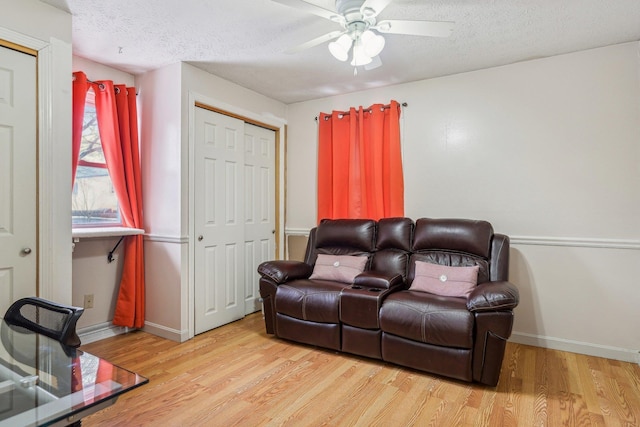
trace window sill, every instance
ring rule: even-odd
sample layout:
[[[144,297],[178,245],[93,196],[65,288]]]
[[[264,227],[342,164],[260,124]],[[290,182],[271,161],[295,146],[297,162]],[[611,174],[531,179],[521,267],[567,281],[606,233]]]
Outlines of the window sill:
[[[137,235],[145,234],[145,230],[125,227],[85,227],[83,228],[72,228],[72,236],[75,241],[77,241],[81,238],[115,237]]]

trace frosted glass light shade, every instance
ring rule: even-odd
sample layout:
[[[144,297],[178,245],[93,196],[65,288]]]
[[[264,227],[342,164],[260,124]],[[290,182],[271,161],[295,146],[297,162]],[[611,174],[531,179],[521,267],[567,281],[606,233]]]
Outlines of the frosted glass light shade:
[[[358,66],[363,66],[368,64],[372,62],[372,58],[366,54],[364,48],[360,43],[356,43],[353,49],[353,58],[350,64],[355,67]]]
[[[348,34],[343,34],[336,41],[329,43],[328,48],[332,55],[337,59],[341,61],[347,61],[349,54],[349,49],[351,48],[353,41]]]
[[[381,52],[385,45],[385,39],[381,35],[377,35],[370,30],[366,30],[361,36],[361,40],[364,50],[365,54],[370,57],[375,57]]]

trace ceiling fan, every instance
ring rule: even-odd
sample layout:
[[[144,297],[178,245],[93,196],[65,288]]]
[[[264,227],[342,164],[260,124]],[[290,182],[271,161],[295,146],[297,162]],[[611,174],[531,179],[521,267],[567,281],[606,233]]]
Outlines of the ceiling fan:
[[[328,46],[331,53],[337,60],[346,61],[349,57],[349,53],[352,49],[351,64],[354,68],[354,75],[357,74],[357,66],[364,66],[366,70],[376,68],[382,64],[378,55],[384,47],[386,39],[380,34],[399,34],[438,37],[449,37],[453,31],[454,23],[446,21],[385,20],[377,21],[377,16],[394,0],[336,0],[335,12],[302,0],[272,0],[278,3],[305,11],[337,23],[343,29],[330,32],[287,50],[286,53],[295,53],[331,41]]]

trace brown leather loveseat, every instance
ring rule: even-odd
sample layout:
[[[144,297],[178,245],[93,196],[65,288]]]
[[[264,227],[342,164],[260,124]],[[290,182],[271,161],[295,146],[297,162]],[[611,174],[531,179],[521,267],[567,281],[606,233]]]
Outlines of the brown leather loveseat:
[[[495,233],[489,222],[460,219],[432,219],[386,218],[378,221],[349,219],[325,220],[311,230],[304,262],[279,260],[262,263],[258,268],[267,332],[281,338],[382,360],[404,366],[465,381],[475,381],[492,386],[497,385],[507,340],[511,334],[514,308],[520,299],[517,288],[508,281],[509,237]]]

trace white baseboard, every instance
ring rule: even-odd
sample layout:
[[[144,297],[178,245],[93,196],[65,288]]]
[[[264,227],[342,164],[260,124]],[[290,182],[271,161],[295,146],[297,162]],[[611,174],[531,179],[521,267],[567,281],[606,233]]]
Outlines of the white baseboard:
[[[93,342],[123,334],[129,331],[131,329],[124,327],[116,326],[109,322],[103,323],[84,328],[78,329],[77,333],[81,340],[82,344],[88,344]]]
[[[513,332],[510,339],[511,342],[522,344],[551,349],[564,351],[611,359],[640,364],[640,351],[601,345],[557,338],[536,335],[524,333]]]
[[[145,324],[142,330],[144,331],[163,338],[178,342],[183,342],[188,340],[189,336],[188,331],[184,330],[182,331],[171,328],[161,325],[155,324],[151,322],[145,321]]]
[[[126,333],[134,330],[126,327],[116,326],[109,322],[103,323],[84,328],[78,329],[77,333],[81,340],[82,344],[87,344]],[[142,330],[161,337],[167,339],[178,342],[183,342],[188,340],[188,331],[180,331],[145,321],[145,325]]]

